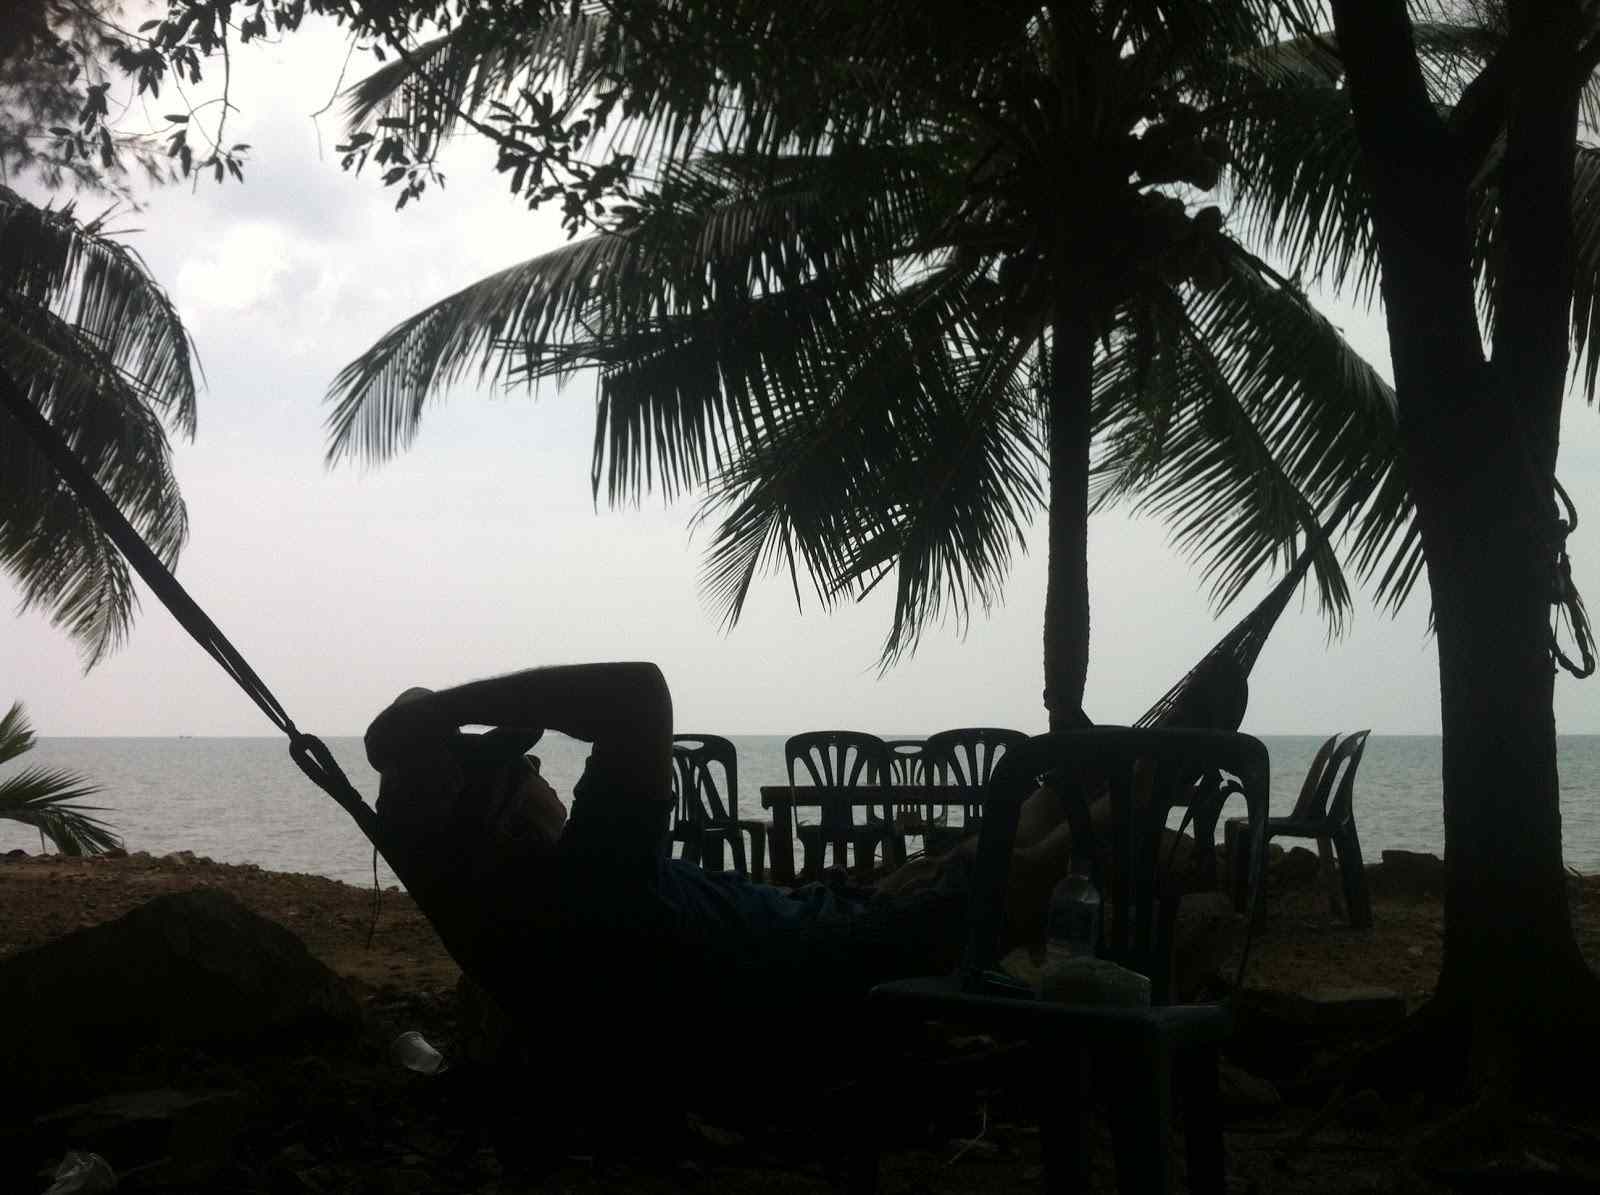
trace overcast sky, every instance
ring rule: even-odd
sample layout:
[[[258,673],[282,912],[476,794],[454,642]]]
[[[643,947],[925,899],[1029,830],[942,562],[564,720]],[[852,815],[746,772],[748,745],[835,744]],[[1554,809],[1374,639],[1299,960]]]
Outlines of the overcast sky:
[[[178,575],[304,728],[323,735],[358,734],[378,708],[409,684],[436,685],[538,664],[618,657],[657,660],[672,684],[679,728],[732,733],[786,733],[829,726],[898,733],[977,723],[1042,730],[1043,524],[1009,579],[1004,607],[974,619],[964,639],[953,625],[931,631],[918,654],[881,678],[875,668],[892,594],[828,614],[812,599],[798,612],[786,578],[769,578],[752,597],[741,625],[725,635],[701,603],[698,578],[706,536],[688,532],[694,503],[597,510],[589,486],[594,392],[584,383],[537,397],[462,389],[430,411],[414,449],[384,467],[324,469],[323,395],[336,370],[397,321],[481,275],[561,243],[554,215],[532,215],[503,192],[482,145],[463,145],[449,162],[449,187],[398,213],[375,177],[350,177],[337,168],[337,120],[312,121],[338,76],[343,43],[329,30],[235,57],[235,114],[227,137],[255,147],[245,186],[170,187],[121,223],[177,304],[196,340],[206,374],[197,440],[178,446],[177,466],[193,529]],[[41,735],[239,735],[273,733],[269,723],[148,595],[129,646],[85,677],[73,645],[38,613],[0,619],[0,701],[23,699]],[[1245,729],[1259,733],[1438,732],[1437,658],[1426,632],[1425,590],[1395,619],[1362,602],[1344,637],[1331,643],[1310,599],[1290,606],[1255,667]],[[1197,567],[1168,548],[1164,525],[1109,512],[1090,524],[1093,636],[1087,707],[1097,721],[1132,721],[1249,608],[1251,595],[1218,617],[1208,605]],[[1590,601],[1600,603],[1600,416],[1574,398],[1566,416],[1560,474],[1586,520],[1572,543],[1576,579]],[[1555,694],[1561,733],[1600,731],[1600,685],[1559,676]],[[1331,307],[1354,341],[1387,372],[1381,317]],[[0,579],[0,602],[17,607],[16,588]]]

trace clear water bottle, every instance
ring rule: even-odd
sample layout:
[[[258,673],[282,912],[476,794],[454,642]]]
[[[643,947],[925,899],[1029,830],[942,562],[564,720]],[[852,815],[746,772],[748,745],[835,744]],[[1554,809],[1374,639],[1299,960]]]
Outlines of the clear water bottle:
[[[1046,965],[1072,958],[1095,958],[1097,953],[1101,908],[1101,896],[1087,875],[1074,873],[1059,881],[1052,891],[1047,911]]]

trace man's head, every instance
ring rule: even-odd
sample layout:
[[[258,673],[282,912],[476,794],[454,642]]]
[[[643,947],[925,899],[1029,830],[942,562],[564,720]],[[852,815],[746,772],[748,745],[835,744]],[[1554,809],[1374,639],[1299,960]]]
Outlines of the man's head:
[[[567,816],[558,795],[540,773],[540,760],[527,752],[542,738],[542,728],[499,728],[482,733],[465,733],[445,723],[434,724],[427,718],[387,717],[409,706],[422,715],[421,705],[434,695],[428,688],[412,687],[399,694],[379,721],[388,723],[390,738],[397,728],[403,742],[386,744],[390,765],[383,770],[381,792],[393,810],[397,804],[430,807],[436,811],[474,809],[468,816],[482,819],[497,833],[554,846]]]
[[[542,846],[553,847],[561,834],[566,818],[566,810],[555,790],[543,776],[539,756],[529,754],[507,761],[493,770],[489,783],[494,785],[490,816],[499,830],[513,837],[528,836]]]

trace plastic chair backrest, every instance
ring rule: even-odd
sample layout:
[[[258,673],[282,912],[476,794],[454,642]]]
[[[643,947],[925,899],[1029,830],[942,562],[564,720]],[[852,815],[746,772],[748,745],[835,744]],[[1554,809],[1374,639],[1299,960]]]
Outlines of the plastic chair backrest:
[[[940,783],[980,790],[986,786],[1006,751],[1029,740],[1025,733],[1009,729],[986,727],[946,729],[928,737],[927,752],[930,758],[940,761]],[[981,817],[981,803],[962,802],[965,819],[969,823]]]
[[[1086,870],[1102,894],[1102,956],[1150,976],[1154,1003],[1170,1000],[1172,939],[1182,886],[1172,850],[1161,850],[1170,810],[1189,801],[1196,778],[1212,770],[1236,777],[1249,814],[1250,893],[1258,892],[1270,786],[1267,749],[1256,738],[1234,732],[1099,727],[1038,736],[1008,751],[986,787],[963,973],[970,990],[980,990],[998,958],[1011,854],[1021,804],[1046,776],[1051,778],[1071,823],[1074,869]]]
[[[686,752],[695,769],[697,786],[706,812],[715,823],[738,819],[738,784],[737,751],[731,740],[717,735],[683,733],[673,737],[674,756],[681,750]],[[722,779],[719,787],[713,765],[722,768]]]
[[[925,740],[886,740],[884,745],[889,754],[889,782],[896,785],[907,786],[926,783],[926,774],[928,759]]]
[[[1369,731],[1361,731],[1346,736],[1332,735],[1319,749],[1309,769],[1291,814],[1292,819],[1303,821],[1324,821],[1333,827],[1350,817],[1353,798],[1353,778],[1363,753]]]
[[[974,727],[944,730],[930,736],[927,741],[927,754],[945,762],[950,772],[950,783],[981,788],[988,783],[997,765],[1007,750],[1028,741],[1029,736],[1020,731],[988,727]]]
[[[699,769],[690,750],[674,745],[672,752],[672,789],[674,796],[673,827],[705,824],[709,819],[709,815],[702,802],[700,794]]]
[[[1331,772],[1329,768],[1329,761],[1341,737],[1334,733],[1321,745],[1308,769],[1290,816],[1296,819],[1309,818],[1320,818],[1325,812],[1329,793],[1331,789]]]
[[[1327,821],[1330,828],[1338,828],[1353,818],[1353,787],[1355,776],[1362,758],[1370,730],[1362,730],[1348,735],[1336,751],[1329,768],[1330,773],[1338,773],[1339,777],[1334,796],[1327,810]]]
[[[836,788],[875,787],[887,781],[891,771],[891,759],[884,740],[871,734],[852,731],[813,731],[790,736],[785,742],[785,763],[790,787],[796,787],[796,763],[802,765],[813,786]],[[824,821],[850,820],[850,808],[846,806],[834,811],[832,819],[824,809]]]

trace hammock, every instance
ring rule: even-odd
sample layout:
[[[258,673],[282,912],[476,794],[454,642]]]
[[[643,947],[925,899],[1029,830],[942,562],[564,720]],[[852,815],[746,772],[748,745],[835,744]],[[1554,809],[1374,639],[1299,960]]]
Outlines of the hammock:
[[[1264,598],[1151,707],[1133,724],[1137,729],[1163,726],[1174,711],[1186,702],[1200,686],[1211,683],[1220,668],[1231,665],[1240,677],[1248,677],[1261,650],[1292,594],[1306,574],[1317,553],[1327,543],[1327,532],[1320,530],[1314,534],[1292,568]]]

